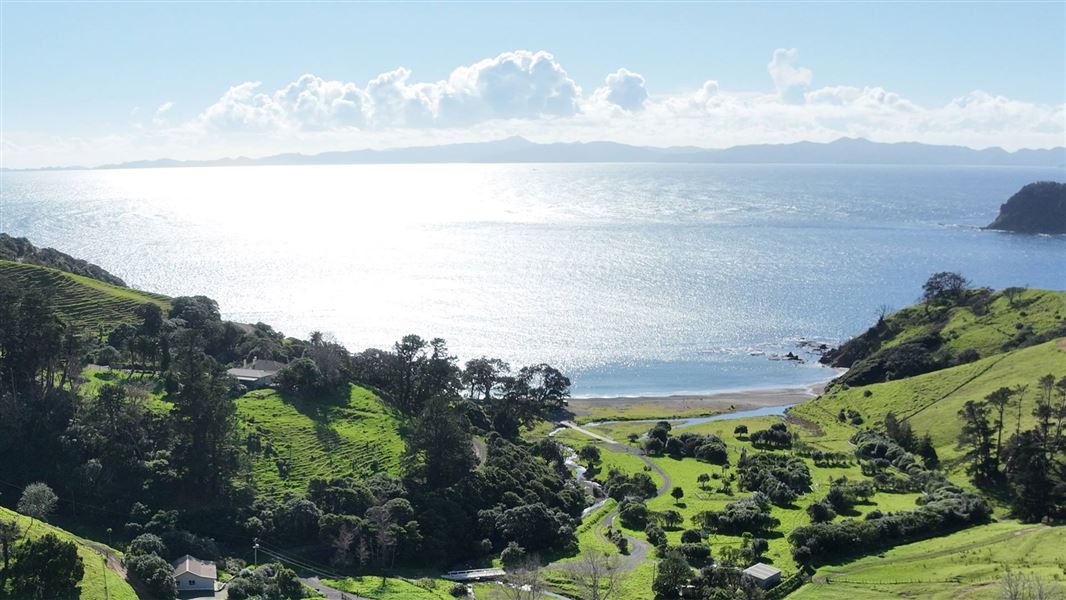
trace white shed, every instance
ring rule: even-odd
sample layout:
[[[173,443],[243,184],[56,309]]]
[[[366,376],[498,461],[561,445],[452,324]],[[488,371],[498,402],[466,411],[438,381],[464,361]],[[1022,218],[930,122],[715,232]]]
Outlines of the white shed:
[[[185,555],[173,563],[174,570],[173,574],[178,592],[187,591],[209,591],[214,592],[217,578],[217,572],[215,564],[209,561],[202,561],[189,555]]]

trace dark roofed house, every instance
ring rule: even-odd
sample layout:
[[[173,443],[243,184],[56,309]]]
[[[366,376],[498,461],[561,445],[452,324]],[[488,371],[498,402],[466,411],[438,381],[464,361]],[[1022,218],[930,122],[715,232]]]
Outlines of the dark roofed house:
[[[769,589],[781,581],[781,570],[767,564],[759,562],[743,571],[745,576],[752,578],[759,587],[763,589]]]
[[[217,572],[215,564],[209,561],[202,561],[189,555],[185,555],[172,563],[174,568],[173,575],[178,592],[189,591],[209,591],[214,592],[217,579]]]
[[[274,377],[286,364],[270,360],[263,360],[255,358],[250,362],[244,361],[241,367],[232,368],[227,370],[227,374],[235,378],[241,383],[249,388],[259,388],[271,386]]]

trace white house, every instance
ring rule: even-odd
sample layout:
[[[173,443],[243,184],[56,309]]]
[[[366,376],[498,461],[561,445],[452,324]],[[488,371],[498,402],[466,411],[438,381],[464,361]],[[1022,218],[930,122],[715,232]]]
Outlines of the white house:
[[[254,359],[250,362],[244,361],[241,367],[232,368],[227,370],[227,374],[235,378],[241,383],[249,388],[260,388],[270,386],[273,382],[273,378],[285,365],[276,361],[266,360]]]
[[[767,564],[759,562],[743,571],[745,576],[752,578],[759,587],[763,589],[767,589],[779,583],[781,579],[781,570]]]
[[[209,591],[214,592],[217,578],[217,573],[215,563],[208,561],[202,561],[189,555],[185,555],[173,563],[174,570],[173,574],[178,592],[189,591]]]

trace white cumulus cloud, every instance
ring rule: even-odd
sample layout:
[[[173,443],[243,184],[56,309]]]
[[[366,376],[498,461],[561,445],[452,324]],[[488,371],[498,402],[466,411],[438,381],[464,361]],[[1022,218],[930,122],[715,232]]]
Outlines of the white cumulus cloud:
[[[628,112],[642,111],[649,96],[646,87],[644,77],[637,73],[631,72],[623,67],[605,77],[605,86],[595,90],[594,99],[602,100],[614,105]]]
[[[554,55],[543,51],[516,50],[455,68],[444,80],[419,82],[411,70],[400,66],[363,83],[325,79],[309,73],[271,91],[255,81],[235,84],[191,119],[176,123],[171,101],[158,106],[149,125],[138,121],[139,109],[131,111],[131,131],[95,138],[72,138],[5,130],[5,165],[96,164],[153,157],[206,158],[240,154],[258,156],[284,152],[314,152],[492,140],[519,134],[539,142],[604,140],[655,146],[686,145],[721,147],[740,144],[830,141],[846,135],[885,142],[908,141],[976,147],[1001,146],[1006,148],[1062,146],[1066,137],[1066,104],[1039,104],[981,91],[966,92],[941,104],[921,104],[883,87],[836,84],[813,89],[813,71],[798,65],[797,49],[776,49],[767,67],[776,89],[771,93],[731,90],[728,83],[696,74],[704,82],[694,89],[657,95],[642,75],[621,67],[605,76],[604,84],[586,95]]]
[[[768,66],[768,70],[779,96],[787,102],[797,102],[802,101],[804,91],[811,86],[813,78],[813,72],[809,69],[797,66],[798,50],[794,48],[788,49],[778,48],[774,52]]]

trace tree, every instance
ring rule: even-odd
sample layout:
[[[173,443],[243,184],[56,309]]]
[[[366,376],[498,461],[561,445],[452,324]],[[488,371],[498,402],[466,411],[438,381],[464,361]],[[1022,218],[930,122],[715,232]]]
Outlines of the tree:
[[[1004,430],[1005,412],[1007,408],[1011,403],[1013,392],[1010,388],[1005,387],[1001,387],[986,396],[985,400],[992,409],[995,418],[994,425],[997,437],[996,439],[995,458],[997,464],[1001,461],[1003,430]]]
[[[979,485],[984,485],[994,482],[998,474],[993,453],[994,445],[992,441],[993,429],[987,421],[988,408],[986,404],[981,402],[967,401],[958,413],[964,422],[958,438],[960,448],[966,448],[966,456],[970,462],[968,470],[971,475]]]
[[[583,592],[582,597],[588,600],[609,600],[616,590],[622,576],[616,559],[607,553],[590,548],[586,548],[582,553],[577,563],[572,565],[567,573],[577,588]]]
[[[412,433],[406,441],[407,445],[406,454],[412,471],[419,471],[429,486],[434,489],[448,486],[465,476],[476,464],[477,460],[472,448],[472,438],[457,411],[452,408],[448,400],[440,395],[430,399],[414,424]]]
[[[671,551],[657,565],[652,585],[652,590],[658,598],[677,598],[683,586],[689,583],[692,577],[692,571],[685,559],[677,551]]]
[[[16,598],[51,600],[62,598],[76,598],[78,594],[77,586],[84,574],[83,560],[78,556],[77,547],[73,542],[62,541],[55,534],[49,533],[39,538],[26,540],[14,550],[14,563],[9,570],[11,590]]]
[[[678,511],[670,509],[672,510],[667,510],[661,513],[662,522],[669,528],[677,528],[683,521],[683,516]]]
[[[1013,286],[1002,289],[1002,293],[1007,299],[1011,308],[1015,307],[1017,299],[1026,291],[1026,287],[1019,287]]]
[[[945,300],[957,301],[965,290],[970,287],[970,281],[957,272],[939,272],[932,275],[923,285],[923,299],[928,303],[936,303]]]
[[[171,415],[174,431],[178,438],[177,454],[186,482],[206,494],[208,498],[220,496],[227,489],[238,466],[236,406],[228,394],[231,380],[217,362],[203,351],[200,335],[194,331],[187,331],[179,338],[176,356],[171,366],[171,375],[177,386],[167,397],[175,405]]]
[[[22,532],[17,522],[13,520],[12,521],[0,520],[0,551],[2,549],[4,573],[9,568],[10,550],[11,546],[22,537]],[[2,588],[3,577],[0,575],[0,588]]]
[[[706,489],[707,483],[711,480],[710,476],[706,473],[702,473],[698,476],[697,480],[701,489]]]
[[[277,373],[274,380],[280,390],[284,393],[306,398],[310,398],[321,392],[324,386],[324,381],[321,371],[316,363],[310,358],[303,357],[293,361]]]
[[[483,357],[467,361],[461,376],[461,381],[467,389],[468,397],[472,400],[488,403],[492,401],[495,392],[502,382],[503,377],[510,371],[510,365],[498,358]]]
[[[836,513],[830,504],[824,500],[810,504],[806,509],[812,523],[818,523],[831,521],[836,517]]]
[[[55,508],[58,498],[47,484],[40,482],[30,483],[25,487],[17,506],[18,511],[38,520],[45,521]]]
[[[539,561],[536,557],[531,557],[508,569],[503,579],[505,584],[501,590],[506,598],[510,600],[535,600],[541,597],[541,592],[544,586],[543,577]]]
[[[150,554],[155,554],[159,556],[167,556],[167,549],[164,543],[160,537],[151,533],[144,533],[134,538],[130,543],[126,551],[127,556],[134,556]]]
[[[675,500],[675,505],[680,503],[681,500],[684,496],[684,492],[683,488],[679,487],[674,487],[671,491],[671,495]]]
[[[916,452],[922,459],[925,467],[930,470],[939,468],[939,460],[938,455],[929,433],[927,432],[922,438],[919,443]]]
[[[592,444],[588,444],[581,447],[578,452],[578,457],[582,460],[591,465],[598,463],[601,459],[601,454],[599,448]]]
[[[1007,480],[1015,492],[1012,504],[1012,513],[1021,520],[1027,522],[1037,522],[1055,513],[1055,481],[1051,478],[1055,470],[1044,450],[1044,441],[1038,430],[1029,430],[1013,435],[1004,449],[1004,461]]]
[[[158,600],[173,600],[176,596],[176,583],[173,575],[174,569],[168,562],[155,553],[149,553],[129,556],[126,557],[125,563],[130,573],[143,583],[146,589]]]
[[[906,421],[899,421],[893,412],[888,412],[885,417],[884,422],[886,434],[895,441],[904,449],[913,452],[916,446],[916,440],[910,424]]]

